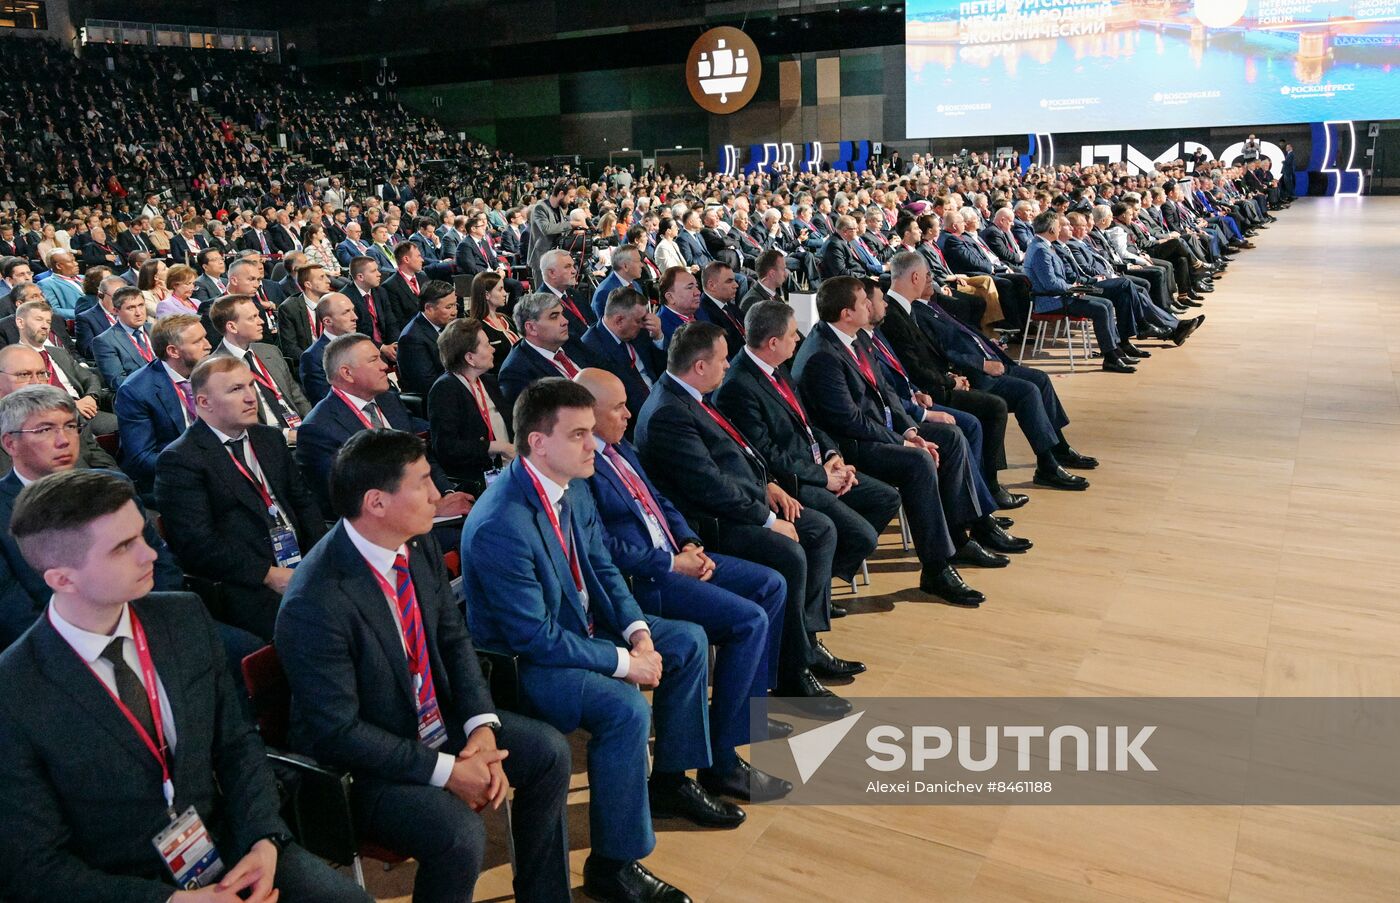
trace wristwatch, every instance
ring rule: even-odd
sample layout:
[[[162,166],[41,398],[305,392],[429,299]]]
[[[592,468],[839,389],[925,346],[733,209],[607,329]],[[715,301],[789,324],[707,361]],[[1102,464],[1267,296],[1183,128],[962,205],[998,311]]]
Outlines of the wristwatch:
[[[258,839],[261,840],[267,840],[276,848],[279,854],[290,844],[293,842],[293,838],[284,833],[272,833]]]

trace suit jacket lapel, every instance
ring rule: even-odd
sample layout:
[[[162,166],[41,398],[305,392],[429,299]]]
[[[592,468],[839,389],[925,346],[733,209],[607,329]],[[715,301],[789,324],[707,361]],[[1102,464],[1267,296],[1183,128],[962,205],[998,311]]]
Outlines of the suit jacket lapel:
[[[412,684],[400,630],[389,608],[389,602],[379,582],[374,576],[369,565],[359,553],[344,530],[343,523],[334,528],[332,541],[340,558],[340,589],[355,605],[369,624],[384,653],[401,691],[416,712],[417,701]]]
[[[159,616],[145,617],[147,607],[137,602],[135,606],[143,628],[146,634],[153,662],[156,668],[161,685],[164,689],[175,723],[175,735],[178,742],[181,737],[192,741],[195,737],[194,723],[195,709],[186,692],[184,649],[179,638],[171,634],[169,624]],[[174,759],[176,785],[180,787],[181,764],[188,758],[176,755]]]
[[[544,506],[523,463],[517,463],[519,470],[517,478],[522,483],[522,489],[534,511],[535,524],[540,533],[541,539],[548,552],[566,599],[572,602],[583,624],[587,625],[587,613],[575,586],[569,562]],[[572,504],[569,509],[571,517],[570,524],[561,523],[561,529],[572,528]],[[578,534],[576,530],[573,534],[573,541],[577,543]],[[580,554],[580,570],[583,566]]]

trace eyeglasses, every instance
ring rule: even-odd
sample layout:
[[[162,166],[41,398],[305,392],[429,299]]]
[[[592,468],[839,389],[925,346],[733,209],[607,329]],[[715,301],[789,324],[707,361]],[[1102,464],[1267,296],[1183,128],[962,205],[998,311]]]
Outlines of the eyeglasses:
[[[9,434],[31,434],[40,439],[50,439],[56,431],[62,430],[67,436],[77,436],[80,431],[78,424],[70,421],[61,425],[46,425],[36,428],[12,430]]]

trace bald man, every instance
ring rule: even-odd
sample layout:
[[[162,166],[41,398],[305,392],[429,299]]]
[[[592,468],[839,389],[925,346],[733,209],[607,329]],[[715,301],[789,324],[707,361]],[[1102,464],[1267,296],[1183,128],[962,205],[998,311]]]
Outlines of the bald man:
[[[78,302],[84,297],[84,293],[77,259],[71,252],[60,250],[50,254],[49,263],[53,275],[39,283],[41,291],[53,310],[55,317],[61,320],[75,319]]]
[[[707,554],[680,512],[657,490],[644,472],[635,448],[623,438],[631,418],[624,386],[618,377],[602,369],[586,368],[574,378],[594,396],[594,438],[598,451],[594,473],[588,480],[605,533],[605,543],[616,567],[631,579],[633,595],[644,613],[692,622],[703,628],[710,644],[717,647],[710,712],[713,767],[699,771],[698,780],[707,791],[754,802],[780,798],[792,790],[790,783],[754,768],[738,756],[734,747],[792,732],[791,725],[770,721],[766,736],[750,737],[749,700],[764,698],[775,685],[787,586],[776,570],[736,558]]]

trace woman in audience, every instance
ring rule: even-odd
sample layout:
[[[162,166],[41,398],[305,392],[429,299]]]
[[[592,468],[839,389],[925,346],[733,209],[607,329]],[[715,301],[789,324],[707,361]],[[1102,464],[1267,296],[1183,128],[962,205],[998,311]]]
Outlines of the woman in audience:
[[[42,226],[41,239],[37,246],[37,257],[47,265],[51,254],[57,250],[65,250],[57,239],[55,227],[50,223],[46,223]]]
[[[675,240],[679,233],[679,227],[676,220],[670,217],[661,219],[657,233],[658,237],[655,248],[654,257],[657,266],[663,273],[673,267],[687,268],[687,264],[680,252]]]
[[[165,280],[167,271],[167,267],[164,261],[153,257],[144,263],[138,273],[137,288],[141,290],[147,306],[148,318],[152,320],[156,320],[156,311],[160,303],[166,299],[168,292]]]
[[[329,241],[326,237],[324,227],[317,223],[312,223],[305,228],[302,240],[308,264],[314,264],[322,267],[333,280],[340,276],[341,266]]]
[[[513,346],[520,341],[520,335],[516,331],[509,316],[503,310],[508,300],[508,293],[501,276],[496,272],[484,271],[473,278],[469,315],[480,322],[494,354],[494,360],[489,370],[494,373],[503,362]]]
[[[473,317],[451,321],[438,338],[439,353],[446,372],[436,380],[430,389],[427,400],[431,442],[434,454],[456,490],[478,496],[515,454],[509,414],[494,377],[495,354],[481,321]]]
[[[198,315],[199,305],[193,298],[197,274],[193,268],[183,264],[178,264],[169,268],[165,274],[165,283],[168,293],[166,297],[157,304],[155,315],[156,320],[173,313]]]
[[[151,220],[150,227],[147,237],[154,257],[169,257],[173,235],[167,230],[165,218],[156,217]]]

